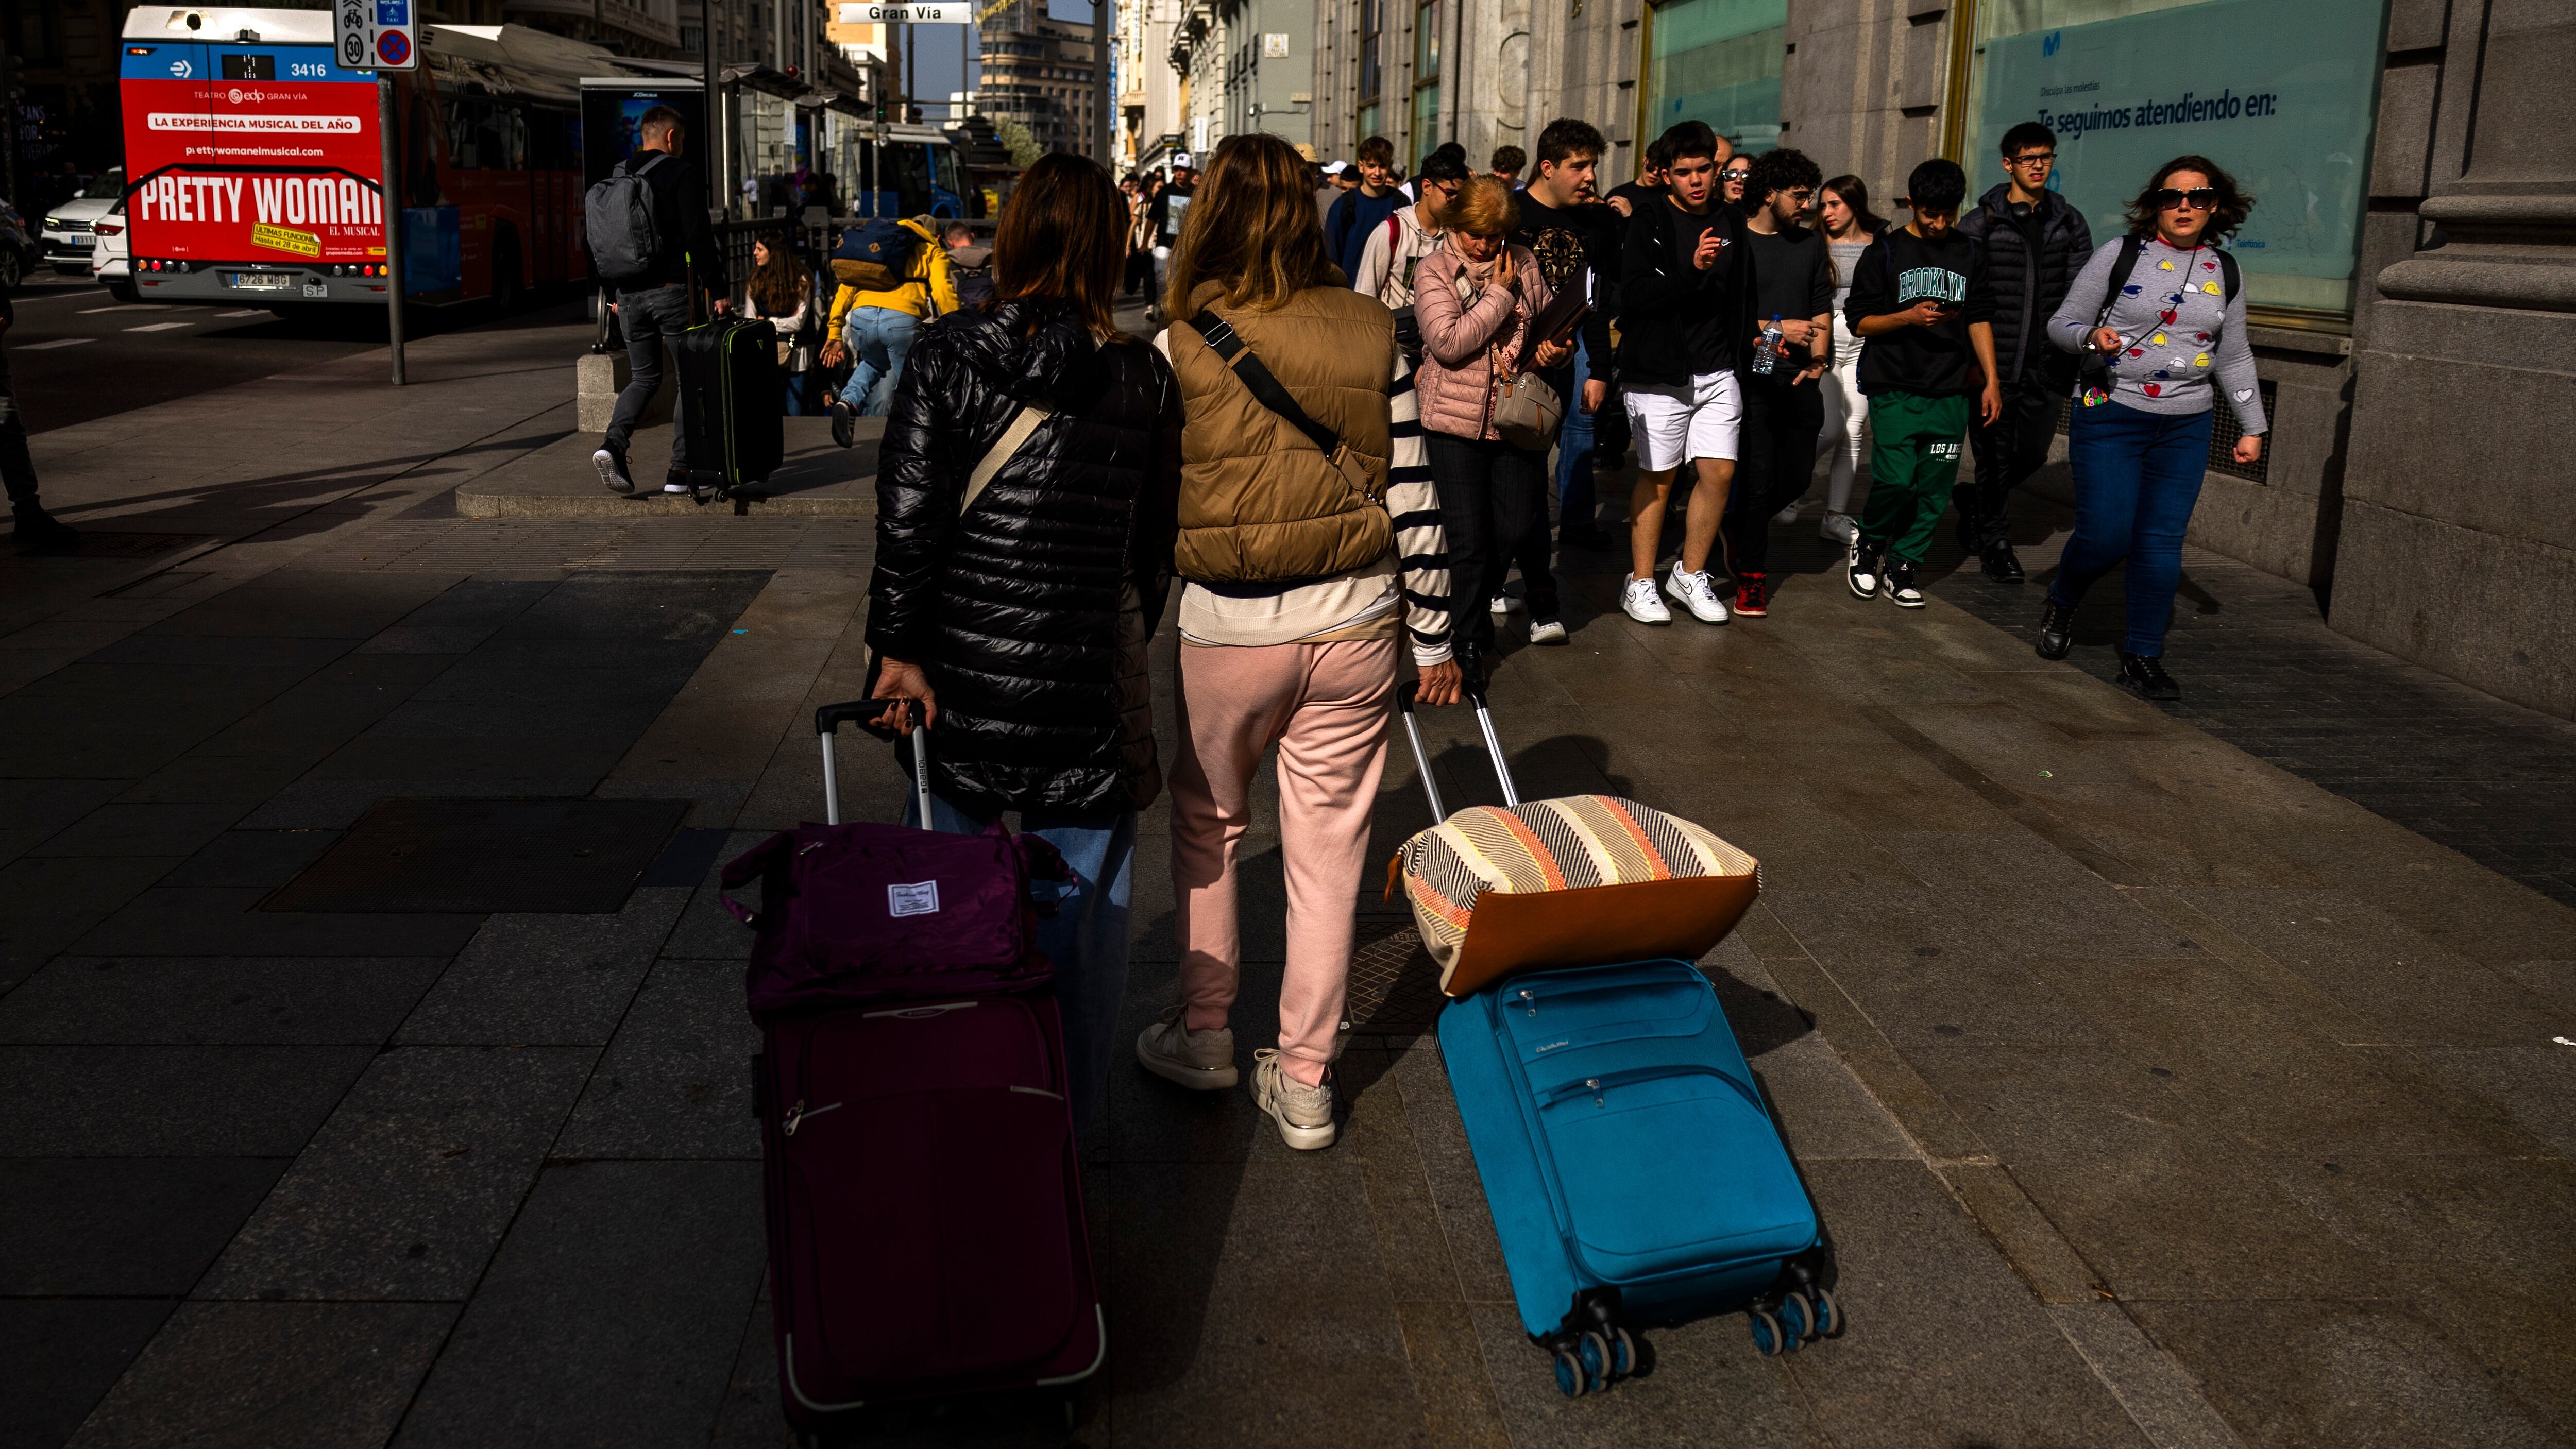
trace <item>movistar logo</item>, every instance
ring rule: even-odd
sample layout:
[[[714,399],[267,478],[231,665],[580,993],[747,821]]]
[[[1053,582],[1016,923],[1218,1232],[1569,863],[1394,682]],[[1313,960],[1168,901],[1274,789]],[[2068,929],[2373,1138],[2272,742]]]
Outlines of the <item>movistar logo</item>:
[[[2062,38],[2062,32],[2052,31],[2043,39],[2042,48],[2044,56],[2055,56],[2061,48]]]

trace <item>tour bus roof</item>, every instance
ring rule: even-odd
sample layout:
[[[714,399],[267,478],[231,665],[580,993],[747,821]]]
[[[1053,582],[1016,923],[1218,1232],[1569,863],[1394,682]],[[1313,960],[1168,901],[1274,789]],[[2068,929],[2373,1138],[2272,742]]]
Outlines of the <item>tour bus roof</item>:
[[[333,11],[256,8],[212,8],[159,5],[133,7],[126,16],[123,39],[170,42],[237,43],[243,31],[252,32],[260,44],[334,44]],[[587,43],[520,25],[482,26],[441,24],[421,27],[423,49],[447,56],[574,77],[630,71],[623,57]]]

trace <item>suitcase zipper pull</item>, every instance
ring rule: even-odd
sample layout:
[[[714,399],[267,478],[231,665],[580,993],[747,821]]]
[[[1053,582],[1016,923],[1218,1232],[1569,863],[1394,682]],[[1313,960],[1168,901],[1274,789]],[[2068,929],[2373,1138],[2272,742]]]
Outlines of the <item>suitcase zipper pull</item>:
[[[1527,1004],[1526,1014],[1530,1017],[1536,1017],[1536,1004],[1533,990],[1524,988],[1518,991],[1519,997]]]
[[[800,1098],[784,1119],[782,1126],[783,1135],[790,1137],[794,1135],[805,1112],[805,1101]]]
[[[1596,1108],[1601,1108],[1605,1105],[1600,1078],[1586,1079],[1585,1085],[1593,1090]]]

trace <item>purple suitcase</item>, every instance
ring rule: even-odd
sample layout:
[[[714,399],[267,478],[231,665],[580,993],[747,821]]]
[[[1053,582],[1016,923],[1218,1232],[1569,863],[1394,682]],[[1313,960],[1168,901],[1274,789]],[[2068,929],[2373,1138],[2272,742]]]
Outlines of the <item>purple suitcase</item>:
[[[1027,878],[1061,867],[1044,842],[1000,829],[965,837],[892,826],[839,824],[831,732],[842,720],[870,718],[884,706],[872,701],[818,709],[830,823],[778,834],[725,867],[726,889],[763,879],[763,910],[756,916],[727,901],[758,930],[747,990],[766,1045],[755,1065],[756,1109],[762,1122],[770,1281],[783,1411],[798,1431],[822,1431],[875,1404],[988,1390],[1073,1384],[1106,1361],[1105,1321],[1093,1276],[1067,1097],[1066,1060],[1046,959],[1031,947]],[[916,780],[927,810],[926,748],[916,755]]]

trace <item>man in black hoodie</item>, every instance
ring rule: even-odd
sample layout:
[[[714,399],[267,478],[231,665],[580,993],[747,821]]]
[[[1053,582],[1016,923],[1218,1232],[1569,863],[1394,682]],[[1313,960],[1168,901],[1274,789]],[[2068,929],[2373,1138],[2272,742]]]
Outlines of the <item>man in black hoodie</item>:
[[[2025,577],[2010,544],[2006,507],[2010,492],[2045,463],[2059,409],[2072,392],[2076,374],[2074,358],[2051,344],[2044,329],[2093,250],[2084,214],[2047,187],[2056,152],[2056,137],[2045,125],[2027,121],[2009,128],[2000,145],[2008,181],[1991,189],[1956,226],[1985,252],[1987,296],[2004,407],[1996,421],[1971,423],[1974,478],[1956,491],[1961,546],[1982,558],[1985,575],[2016,584]]]
[[[1914,576],[1950,498],[1972,409],[1990,423],[2001,411],[1982,250],[1953,226],[1967,186],[1956,162],[1938,158],[1920,163],[1909,177],[1909,223],[1877,237],[1856,264],[1845,311],[1852,332],[1865,339],[1858,367],[1859,388],[1869,399],[1872,445],[1870,494],[1846,558],[1849,587],[1862,599],[1884,592],[1901,607],[1925,606]]]
[[[662,382],[664,343],[692,325],[691,284],[714,295],[713,310],[720,314],[728,309],[723,261],[713,239],[703,175],[681,154],[685,138],[679,112],[657,104],[640,117],[641,151],[625,164],[627,175],[640,175],[651,195],[656,244],[643,275],[613,285],[602,281],[603,302],[617,313],[629,350],[630,381],[620,393],[594,464],[605,486],[623,495],[636,490],[627,462],[627,448],[637,424]],[[664,492],[689,494],[685,408],[674,402],[671,461]]]

